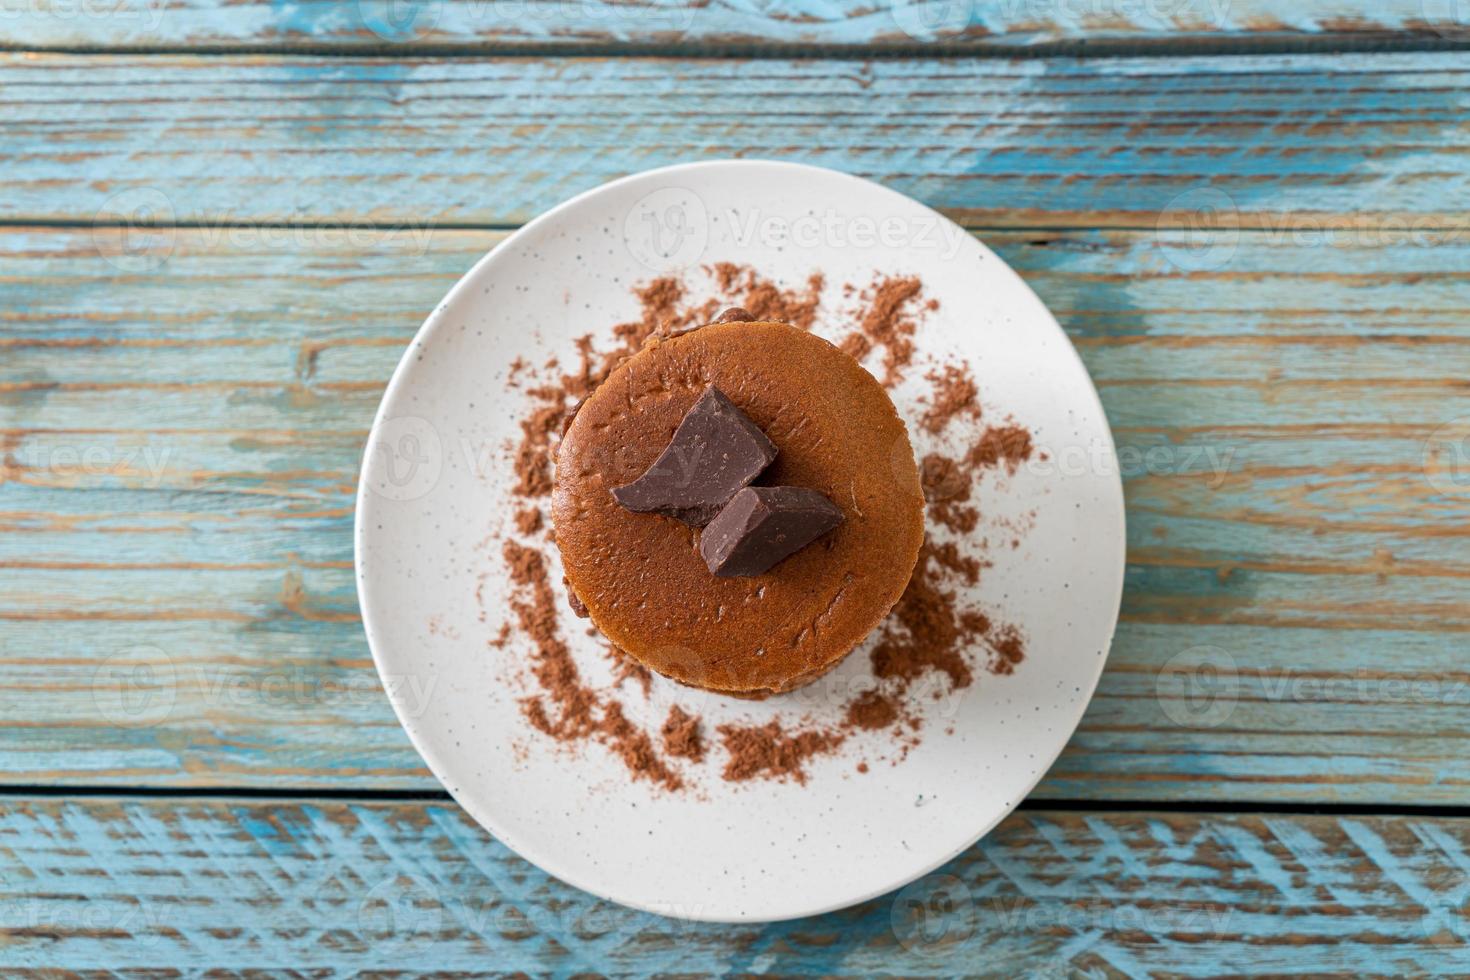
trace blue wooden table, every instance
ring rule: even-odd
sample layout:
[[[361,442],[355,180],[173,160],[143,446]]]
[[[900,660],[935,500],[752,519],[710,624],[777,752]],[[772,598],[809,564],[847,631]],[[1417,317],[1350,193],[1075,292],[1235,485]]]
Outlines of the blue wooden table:
[[[373,971],[1145,976],[1317,970],[1402,975],[1470,973],[1470,11],[1452,0],[708,0],[15,0],[0,6],[0,898],[0,972],[346,974]],[[427,311],[474,259],[540,210],[607,179],[662,163],[745,155],[820,163],[877,179],[945,211],[996,248],[1054,309],[1096,378],[1120,446],[1129,507],[1128,587],[1108,672],[1079,732],[1030,802],[969,854],[899,893],[818,919],[761,927],[702,926],[619,909],[559,884],[508,853],[447,801],[395,722],[365,649],[351,570],[352,495],[365,431],[393,364]]]

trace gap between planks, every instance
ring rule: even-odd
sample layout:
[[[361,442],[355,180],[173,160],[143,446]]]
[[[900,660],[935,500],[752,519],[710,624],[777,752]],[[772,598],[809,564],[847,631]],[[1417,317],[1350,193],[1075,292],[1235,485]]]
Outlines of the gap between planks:
[[[528,43],[520,44],[410,43],[300,43],[165,45],[26,45],[0,42],[0,53],[27,54],[174,56],[225,57],[232,56],[413,59],[660,58],[751,60],[868,60],[872,59],[1015,60],[1164,57],[1223,57],[1249,55],[1439,52],[1470,50],[1470,37],[1445,37],[1429,29],[1366,34],[1269,35],[1059,39],[1032,43],[906,42],[853,44],[729,41],[704,41],[696,43]]]
[[[370,803],[406,802],[454,803],[452,795],[445,790],[224,787],[120,787],[100,785],[0,785],[0,809],[7,801],[28,798],[234,800],[297,802],[319,800]],[[1014,810],[1018,812],[1037,811],[1116,813],[1248,814],[1316,815],[1330,817],[1410,817],[1470,820],[1470,805],[1321,803],[1161,800],[1103,800],[1033,797],[1025,798]]]
[[[405,231],[497,233],[510,235],[523,228],[525,224],[424,221],[416,223],[363,221],[359,222],[325,221],[291,222],[276,220],[188,220],[171,222],[90,220],[26,215],[0,216],[0,233],[73,229],[81,230],[174,231],[286,230],[341,231],[366,234]],[[1365,232],[1381,231],[1404,235],[1446,231],[1470,238],[1470,229],[1465,218],[1441,213],[1383,212],[1366,221],[1363,212],[1340,214],[1305,210],[1288,212],[1250,212],[1239,214],[1235,225],[1211,230],[1218,235],[1257,237],[1267,240],[1297,234],[1329,235],[1338,231]],[[1096,213],[1049,213],[1049,223],[1032,223],[1021,217],[1010,223],[993,221],[978,222],[935,208],[971,235],[1032,233],[1039,235],[1090,232],[1152,234],[1187,231],[1192,229],[1159,223],[1131,223],[1126,220],[1100,220]]]

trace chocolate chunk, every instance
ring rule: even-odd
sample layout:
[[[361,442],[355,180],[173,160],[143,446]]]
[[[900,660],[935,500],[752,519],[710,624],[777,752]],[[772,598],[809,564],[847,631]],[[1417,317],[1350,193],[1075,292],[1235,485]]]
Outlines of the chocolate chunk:
[[[576,417],[587,400],[586,396],[582,397],[566,415],[562,423],[560,435],[564,436],[568,432]]]
[[[575,616],[585,619],[590,617],[590,612],[572,587],[568,578],[564,576],[562,580],[567,596],[568,604]]]
[[[760,575],[841,524],[844,519],[843,512],[826,497],[815,490],[793,487],[748,487],[739,491],[703,531],[699,550],[711,572],[718,577],[747,577]]]
[[[737,307],[733,307],[726,310],[717,318],[712,322],[716,323],[739,322],[752,322],[757,319],[753,314],[743,308]]]
[[[774,460],[778,451],[761,430],[718,389],[710,385],[684,417],[671,442],[653,465],[633,483],[613,489],[613,496],[623,507],[638,513],[661,513],[694,526],[702,526],[714,518],[736,493],[757,478]]]

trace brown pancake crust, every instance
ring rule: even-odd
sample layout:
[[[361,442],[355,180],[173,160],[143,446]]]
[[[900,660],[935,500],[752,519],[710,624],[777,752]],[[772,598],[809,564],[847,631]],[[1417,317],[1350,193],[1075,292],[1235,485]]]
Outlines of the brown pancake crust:
[[[687,684],[728,693],[759,694],[784,691],[809,682],[834,666],[872,631],[899,599],[911,576],[924,536],[924,498],[908,432],[883,387],[851,357],[817,336],[781,322],[719,323],[650,344],[621,364],[581,406],[560,444],[552,509],[556,537],[570,584],[606,638],[652,669]],[[842,526],[759,577],[720,579],[711,574],[697,552],[699,530],[662,516],[630,513],[615,502],[610,490],[638,478],[664,450],[687,411],[710,383],[720,387],[778,446],[778,459],[757,482],[814,488],[844,510]]]

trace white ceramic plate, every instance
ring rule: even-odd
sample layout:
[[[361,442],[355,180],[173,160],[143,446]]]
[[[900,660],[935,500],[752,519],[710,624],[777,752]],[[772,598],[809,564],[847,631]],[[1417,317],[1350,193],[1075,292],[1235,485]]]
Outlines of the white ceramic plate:
[[[664,168],[622,179],[568,201],[523,228],[476,264],[429,317],[392,378],[373,429],[358,500],[356,555],[362,611],[374,658],[399,718],[429,767],[473,817],[508,846],[556,877],[602,897],[661,914],[711,921],[775,921],[844,907],[911,882],[967,849],[1017,805],[1061,752],[1093,694],[1117,620],[1124,566],[1124,505],[1110,433],[1091,380],[1062,330],[1030,289],[993,253],[931,209],[874,183],[818,168],[771,162],[724,161]],[[744,263],[793,287],[820,270],[834,311],[842,306],[840,284],[871,281],[874,271],[919,275],[940,305],[921,326],[920,348],[969,360],[989,413],[1009,414],[1030,428],[1047,459],[985,484],[979,500],[990,530],[1026,524],[1019,547],[996,547],[974,597],[1024,629],[1029,656],[1011,677],[978,672],[974,686],[942,701],[922,743],[895,766],[881,736],[864,732],[849,751],[809,763],[810,783],[722,782],[716,763],[694,792],[667,794],[628,779],[619,762],[596,743],[571,751],[530,730],[517,705],[527,688],[509,681],[525,646],[489,647],[507,605],[495,535],[516,509],[508,454],[524,404],[504,386],[512,361],[568,357],[576,336],[638,315],[629,287],[656,275],[725,260]],[[671,702],[686,704],[712,724],[792,711],[791,695],[755,704],[710,697],[657,679],[649,704],[631,693],[624,700],[636,720],[657,727]],[[602,670],[602,648],[567,617],[563,622],[585,674]],[[817,694],[796,705],[820,722],[841,713],[840,699]],[[861,651],[837,669],[832,684],[849,684],[869,669]],[[922,370],[894,399],[913,418]],[[855,772],[858,758],[875,760],[870,773]]]

